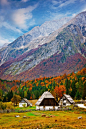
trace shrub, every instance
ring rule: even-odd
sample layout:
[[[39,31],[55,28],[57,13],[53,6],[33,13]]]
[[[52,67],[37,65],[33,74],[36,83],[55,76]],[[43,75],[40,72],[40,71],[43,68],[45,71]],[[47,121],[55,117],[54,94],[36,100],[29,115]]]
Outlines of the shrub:
[[[1,102],[0,103],[0,109],[4,109],[2,110],[6,109],[7,105]]]
[[[7,109],[13,109],[15,108],[11,105],[7,105]]]

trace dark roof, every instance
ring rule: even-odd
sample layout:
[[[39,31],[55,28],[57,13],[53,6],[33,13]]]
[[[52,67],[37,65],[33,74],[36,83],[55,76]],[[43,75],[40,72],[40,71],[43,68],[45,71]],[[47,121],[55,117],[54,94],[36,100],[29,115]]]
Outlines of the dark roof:
[[[54,98],[52,94],[49,92],[47,91],[42,94],[42,95],[38,100],[35,105],[40,105],[44,98]]]

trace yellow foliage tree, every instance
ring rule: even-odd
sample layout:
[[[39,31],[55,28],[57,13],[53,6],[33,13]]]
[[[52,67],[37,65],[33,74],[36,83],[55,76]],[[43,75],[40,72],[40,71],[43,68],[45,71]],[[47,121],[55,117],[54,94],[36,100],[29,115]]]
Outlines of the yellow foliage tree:
[[[14,102],[14,107],[16,104],[16,107],[19,102],[20,102],[21,98],[19,95],[14,94],[13,98],[11,100],[13,104]]]

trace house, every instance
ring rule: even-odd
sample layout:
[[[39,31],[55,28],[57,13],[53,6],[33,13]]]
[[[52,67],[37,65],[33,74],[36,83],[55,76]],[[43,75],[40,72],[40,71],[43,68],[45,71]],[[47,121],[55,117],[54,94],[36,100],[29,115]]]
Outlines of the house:
[[[20,101],[19,106],[19,107],[23,107],[24,103],[25,105],[25,107],[32,106],[32,102],[31,104],[26,98],[24,98]]]
[[[58,103],[59,103],[59,106],[70,106],[71,104],[75,104],[74,100],[72,99],[70,95],[68,95],[64,94],[62,98],[60,99]]]
[[[36,110],[57,110],[58,108],[58,104],[54,97],[53,96],[50,92],[46,91],[47,92],[44,92],[40,98],[38,100],[35,105],[36,105]]]

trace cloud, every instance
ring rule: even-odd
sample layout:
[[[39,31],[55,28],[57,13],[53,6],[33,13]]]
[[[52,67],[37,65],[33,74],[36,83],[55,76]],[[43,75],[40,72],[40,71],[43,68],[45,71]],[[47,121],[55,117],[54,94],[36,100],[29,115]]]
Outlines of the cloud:
[[[7,43],[10,43],[16,39],[12,37],[13,38],[7,39],[0,36],[0,46],[2,46]]]
[[[5,43],[9,43],[9,40],[8,39],[0,38],[0,46],[4,45]]]
[[[63,2],[61,1],[52,0],[52,4],[54,5],[61,4]]]
[[[36,24],[34,19],[33,19],[29,22],[29,26],[32,26]]]
[[[7,5],[11,4],[7,1],[9,0],[0,0],[1,2],[2,7],[3,5]]]
[[[75,3],[76,0],[66,0],[68,1],[62,3],[62,5],[61,3],[59,7],[63,7],[69,5],[67,4],[71,4]]]
[[[80,2],[86,2],[85,0],[80,0]]]
[[[22,0],[22,2],[28,2],[28,0]]]
[[[65,7],[67,6],[68,7],[69,4],[73,4],[78,0],[65,0],[65,2],[62,0],[57,0],[59,1],[55,0],[52,0],[52,3],[51,8],[55,10],[52,12],[51,10],[50,13],[51,19],[58,19],[64,17],[73,17],[77,14],[73,14],[72,16],[72,12],[70,10],[64,9],[67,10],[63,12],[63,7],[67,8]]]
[[[12,19],[13,21],[17,26],[18,27],[25,30],[28,29],[26,22],[28,20],[32,19],[33,16],[31,12],[37,7],[37,4],[33,6],[28,6],[27,8],[23,8],[15,10],[13,14],[12,15]]]
[[[77,14],[75,13],[71,15],[73,16],[71,17],[75,17]]]
[[[6,29],[14,31],[20,33],[24,33],[19,29],[18,29],[14,26],[13,26],[9,23],[6,22],[3,16],[0,16],[1,20],[0,21],[0,28],[5,27]]]
[[[54,5],[59,4],[57,3],[60,3],[55,0],[53,0],[52,3]]]
[[[16,28],[17,27],[12,26],[6,22],[4,22],[3,25],[5,27],[8,29],[10,29],[14,31],[19,33],[23,33],[21,30]]]
[[[65,2],[62,0],[56,1],[58,0],[54,0],[50,1],[52,2],[51,8],[57,11],[61,11],[59,10],[64,8],[62,7],[65,7],[69,5],[69,4],[73,4],[78,0],[65,0]]]
[[[58,14],[60,13],[52,13],[51,15],[51,19],[55,19],[53,20],[64,18],[62,17],[67,17],[68,13],[62,14],[63,13]]]
[[[60,1],[52,0],[52,9],[55,9],[64,7],[70,4],[72,4],[76,2],[76,0],[67,0],[64,2],[61,0]]]
[[[86,11],[86,9],[85,7],[82,11],[82,12]]]

